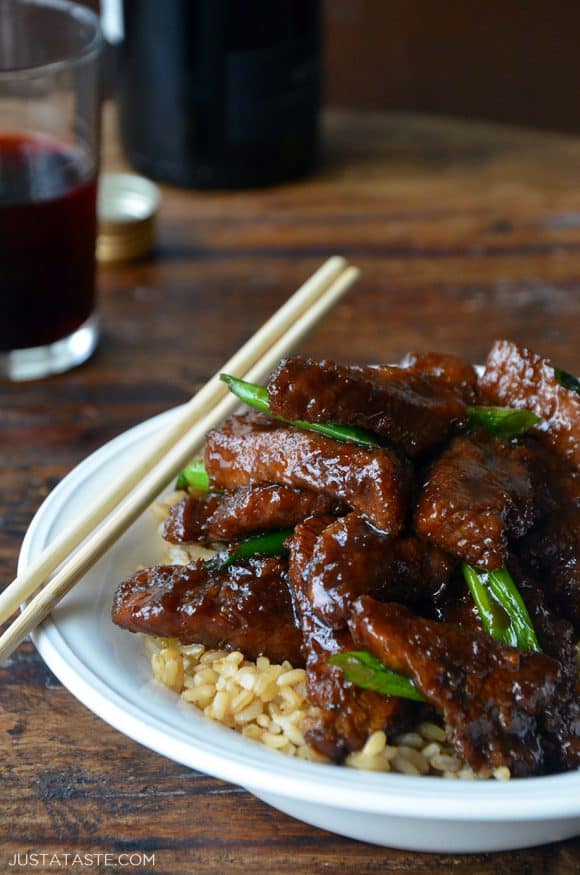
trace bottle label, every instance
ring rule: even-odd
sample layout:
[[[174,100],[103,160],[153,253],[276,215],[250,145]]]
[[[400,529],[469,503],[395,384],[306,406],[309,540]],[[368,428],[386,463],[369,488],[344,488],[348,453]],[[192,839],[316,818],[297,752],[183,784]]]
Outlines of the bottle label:
[[[298,126],[308,122],[317,111],[320,85],[320,67],[317,46],[313,40],[287,41],[270,47],[233,52],[228,56],[226,64],[226,135],[229,142],[240,145],[262,140],[276,140],[279,130],[286,130],[294,123]]]

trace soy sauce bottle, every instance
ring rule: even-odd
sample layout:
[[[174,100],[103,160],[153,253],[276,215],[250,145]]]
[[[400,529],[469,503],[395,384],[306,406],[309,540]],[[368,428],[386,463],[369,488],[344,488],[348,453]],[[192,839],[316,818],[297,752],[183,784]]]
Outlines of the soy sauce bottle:
[[[187,187],[208,188],[239,188],[267,185],[305,175],[315,167],[318,145],[318,121],[321,93],[321,0],[123,0],[124,38],[120,46],[119,91],[121,138],[127,157],[137,170],[152,178]]]

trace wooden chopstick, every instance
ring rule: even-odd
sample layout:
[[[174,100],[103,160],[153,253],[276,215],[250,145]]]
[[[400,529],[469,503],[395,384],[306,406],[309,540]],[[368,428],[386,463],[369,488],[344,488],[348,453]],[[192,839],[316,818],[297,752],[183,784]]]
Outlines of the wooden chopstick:
[[[84,518],[57,537],[0,595],[0,624],[9,619],[18,609],[21,603],[32,595],[45,580],[78,545],[130,491],[142,479],[142,467],[135,465],[103,494]],[[346,268],[346,261],[336,255],[321,266],[223,367],[223,371],[242,377],[283,334],[292,323],[303,314]],[[218,371],[182,409],[179,416],[148,450],[146,462],[149,467],[154,466],[183,435],[222,398],[228,394],[227,388],[220,380]]]
[[[116,504],[108,494],[99,503],[99,514],[94,509],[75,525],[73,533],[67,532],[48,547],[34,563],[7,588],[1,601],[8,608],[20,604],[36,590],[50,572],[60,565],[66,553],[63,544],[70,544],[69,551],[78,548],[30,602],[0,637],[0,661],[6,659],[18,645],[51,611],[58,602],[123,533],[188,462],[203,441],[206,433],[240,404],[234,396],[224,394],[218,372],[179,414],[178,427],[174,423],[161,440],[156,442],[121,481],[126,491],[120,495],[118,485],[110,492],[118,498]],[[224,370],[253,382],[262,381],[281,358],[304,336],[345,293],[358,278],[360,272],[340,259],[330,259],[237,354],[224,365]],[[193,404],[203,392],[203,403]],[[290,306],[298,295],[300,304]],[[255,342],[260,351],[255,355]]]

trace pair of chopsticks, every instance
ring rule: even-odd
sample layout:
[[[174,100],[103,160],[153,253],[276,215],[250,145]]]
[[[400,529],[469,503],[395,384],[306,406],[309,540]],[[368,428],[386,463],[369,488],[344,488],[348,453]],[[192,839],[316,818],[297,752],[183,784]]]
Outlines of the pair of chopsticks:
[[[207,431],[233,412],[239,403],[219,378],[221,370],[251,382],[262,382],[275,366],[316,324],[357,280],[360,271],[336,255],[323,264],[216,374],[182,407],[172,423],[146,450],[130,469],[109,488],[83,517],[54,539],[30,565],[0,595],[0,624],[6,622],[26,600],[31,599],[0,637],[0,662],[8,658],[21,641],[48,616],[54,607],[185,466],[202,444]]]

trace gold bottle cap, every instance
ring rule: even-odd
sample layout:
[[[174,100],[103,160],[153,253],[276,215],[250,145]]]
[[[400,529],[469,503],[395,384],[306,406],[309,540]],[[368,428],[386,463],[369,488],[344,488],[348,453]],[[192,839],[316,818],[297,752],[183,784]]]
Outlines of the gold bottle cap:
[[[100,262],[107,263],[133,259],[147,254],[153,247],[155,217],[159,207],[161,196],[157,186],[145,178],[134,174],[124,173],[102,173],[99,179],[99,188],[97,205],[98,227],[96,257]]]

